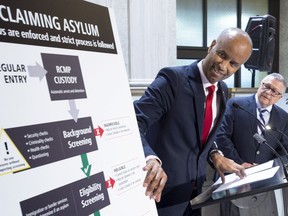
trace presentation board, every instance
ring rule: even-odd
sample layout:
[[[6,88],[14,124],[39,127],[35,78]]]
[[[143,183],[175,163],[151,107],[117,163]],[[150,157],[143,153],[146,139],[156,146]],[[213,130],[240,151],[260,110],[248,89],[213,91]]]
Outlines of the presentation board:
[[[60,0],[56,1],[42,0],[0,0],[0,94],[1,98],[0,127],[0,215],[27,216],[85,216],[92,215],[96,216],[127,215],[135,216],[158,215],[154,201],[145,196],[143,185],[145,173],[142,169],[145,165],[145,160],[138,129],[122,53],[112,9],[80,0]]]

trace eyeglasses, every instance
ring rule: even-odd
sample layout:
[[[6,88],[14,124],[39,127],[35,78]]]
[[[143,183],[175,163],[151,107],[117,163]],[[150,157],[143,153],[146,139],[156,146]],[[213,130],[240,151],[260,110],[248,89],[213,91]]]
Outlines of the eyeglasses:
[[[269,84],[263,82],[262,85],[262,89],[266,91],[272,90],[270,92],[271,96],[276,97],[276,96],[280,96],[283,94],[280,93],[269,85]]]

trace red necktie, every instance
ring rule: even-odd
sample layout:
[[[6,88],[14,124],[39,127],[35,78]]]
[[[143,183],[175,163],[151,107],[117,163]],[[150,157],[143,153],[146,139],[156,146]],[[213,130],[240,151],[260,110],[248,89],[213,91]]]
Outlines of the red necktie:
[[[212,107],[212,102],[215,89],[215,87],[216,86],[212,85],[208,87],[207,86],[208,94],[206,98],[206,107],[204,121],[204,126],[202,134],[202,146],[205,143],[209,133],[212,123],[213,116]]]

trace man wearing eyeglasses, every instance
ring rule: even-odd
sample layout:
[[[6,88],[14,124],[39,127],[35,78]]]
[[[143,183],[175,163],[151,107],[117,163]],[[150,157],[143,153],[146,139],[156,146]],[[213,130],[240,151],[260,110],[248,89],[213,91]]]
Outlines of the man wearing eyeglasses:
[[[261,145],[253,139],[253,135],[256,133],[262,134],[270,145],[281,155],[283,155],[283,150],[275,138],[276,137],[283,145],[288,152],[288,140],[280,133],[276,131],[265,131],[260,125],[256,118],[254,118],[247,112],[251,112],[263,125],[269,126],[283,132],[283,133],[288,134],[288,113],[278,106],[276,104],[286,90],[287,85],[282,75],[277,73],[272,73],[263,78],[255,95],[244,97],[235,97],[228,100],[224,117],[222,123],[215,140],[220,150],[224,153],[225,157],[232,159],[239,164],[247,168],[257,164],[263,163],[275,158],[275,154],[265,145]],[[230,216],[239,215],[239,209],[232,205],[232,206],[227,207],[227,203],[221,205],[221,216],[229,215]],[[236,104],[248,111],[237,109]],[[266,212],[271,216],[271,213]]]

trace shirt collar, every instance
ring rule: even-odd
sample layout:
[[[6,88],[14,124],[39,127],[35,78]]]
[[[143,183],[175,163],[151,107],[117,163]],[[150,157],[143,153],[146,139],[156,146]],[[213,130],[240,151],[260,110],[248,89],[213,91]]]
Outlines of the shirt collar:
[[[198,69],[199,69],[202,82],[204,90],[204,92],[206,88],[212,85],[215,85],[215,92],[217,91],[218,87],[218,82],[214,83],[216,84],[211,84],[207,78],[206,77],[203,71],[203,67],[202,65],[203,59],[197,63]]]

